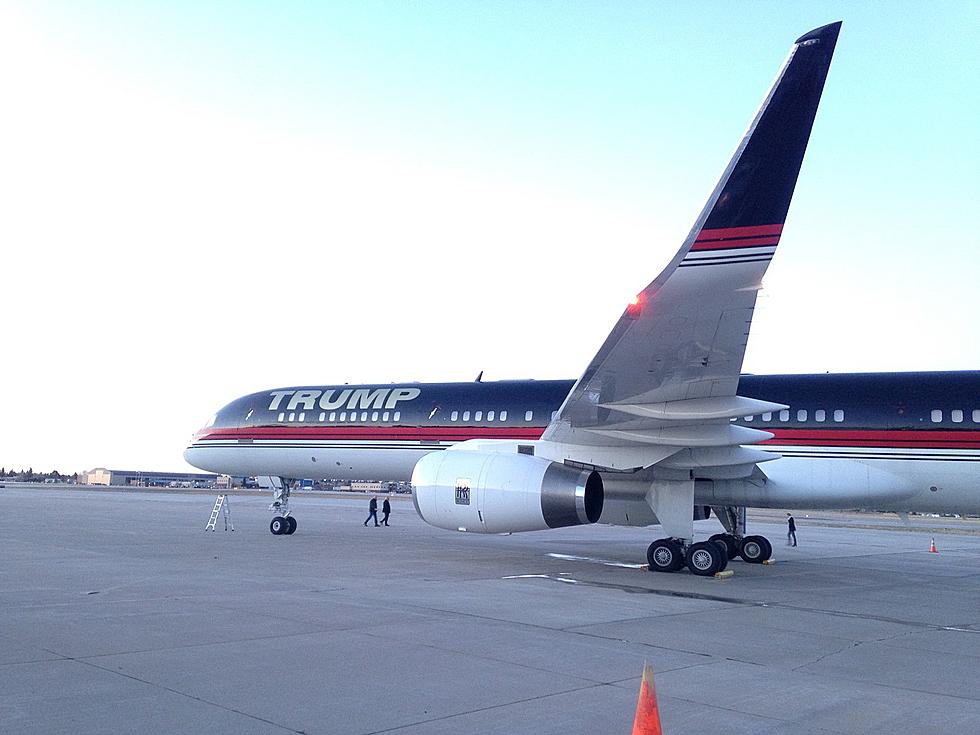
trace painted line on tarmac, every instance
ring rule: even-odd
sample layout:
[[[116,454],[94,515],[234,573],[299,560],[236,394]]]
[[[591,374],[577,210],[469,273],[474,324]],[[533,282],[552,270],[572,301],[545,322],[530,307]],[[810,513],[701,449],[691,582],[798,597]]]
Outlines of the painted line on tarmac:
[[[552,553],[548,553],[547,556],[553,558],[566,561],[585,561],[613,567],[635,569],[642,569],[647,567],[647,564],[626,563],[589,557]]]

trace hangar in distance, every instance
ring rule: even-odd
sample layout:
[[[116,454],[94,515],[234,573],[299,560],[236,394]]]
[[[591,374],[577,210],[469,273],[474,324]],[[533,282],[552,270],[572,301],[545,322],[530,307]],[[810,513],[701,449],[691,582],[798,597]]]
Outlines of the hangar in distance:
[[[445,529],[498,534],[592,523],[638,526],[659,524],[664,532],[646,550],[651,570],[713,575],[737,555],[747,562],[763,562],[773,551],[766,537],[746,533],[743,507],[849,508],[980,513],[976,476],[980,455],[980,372],[788,375],[740,375],[757,295],[766,268],[776,252],[839,34],[840,22],[816,29],[798,38],[686,240],[664,270],[632,300],[578,380],[291,387],[255,393],[231,402],[192,438],[184,456],[191,465],[216,473],[277,476],[272,532],[295,532],[285,477],[412,479],[415,506],[424,521]],[[693,521],[705,516],[713,508],[725,532],[695,543]]]

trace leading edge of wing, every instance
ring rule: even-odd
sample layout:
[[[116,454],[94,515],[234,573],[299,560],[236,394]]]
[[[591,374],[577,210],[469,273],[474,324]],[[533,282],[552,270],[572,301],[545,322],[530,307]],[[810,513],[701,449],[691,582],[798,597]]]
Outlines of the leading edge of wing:
[[[779,241],[842,23],[836,22],[806,33],[795,42],[768,92],[684,243],[666,268],[630,303],[570,393],[543,436],[545,440],[572,444],[631,443],[598,436],[595,428],[614,428],[618,431],[657,430],[669,419],[638,418],[637,405],[734,397],[759,284]],[[618,411],[617,406],[632,407],[632,411]],[[705,416],[705,421],[728,420]]]

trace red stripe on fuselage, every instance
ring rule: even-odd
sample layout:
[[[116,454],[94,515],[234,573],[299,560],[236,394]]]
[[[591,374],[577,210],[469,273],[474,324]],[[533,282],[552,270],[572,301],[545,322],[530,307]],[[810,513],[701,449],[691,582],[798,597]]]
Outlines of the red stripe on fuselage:
[[[775,434],[774,438],[760,443],[771,445],[864,447],[944,449],[980,449],[980,431],[954,431],[934,430],[928,431],[906,430],[785,429],[764,427]]]
[[[477,438],[508,439],[540,439],[545,427],[472,427],[462,426],[422,427],[350,425],[346,426],[330,425],[287,425],[281,426],[213,429],[197,437],[197,441],[240,439],[371,439],[380,441],[395,440],[460,441]]]
[[[470,439],[539,440],[545,427],[506,427],[442,426],[422,427],[388,426],[287,425],[283,426],[214,429],[203,432],[194,441],[231,440],[296,440],[309,439],[332,440],[358,439],[382,441],[443,441],[458,442]],[[760,443],[769,445],[886,448],[965,449],[980,449],[980,431],[968,430],[872,430],[850,429],[787,429],[765,426],[775,437]]]

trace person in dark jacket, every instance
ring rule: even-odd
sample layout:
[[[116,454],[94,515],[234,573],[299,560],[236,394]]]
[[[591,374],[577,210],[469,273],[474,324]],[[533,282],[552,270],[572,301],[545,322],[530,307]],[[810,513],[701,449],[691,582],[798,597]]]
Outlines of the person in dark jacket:
[[[389,526],[388,520],[391,510],[389,499],[386,497],[383,502],[382,507],[382,516],[381,523],[385,526]]]
[[[794,517],[789,513],[787,513],[787,522],[788,526],[787,541],[787,545],[797,546],[796,531],[796,526]]]
[[[377,498],[373,496],[370,501],[369,508],[369,515],[365,521],[363,525],[367,526],[369,521],[373,518],[375,527],[379,526],[377,514]]]

